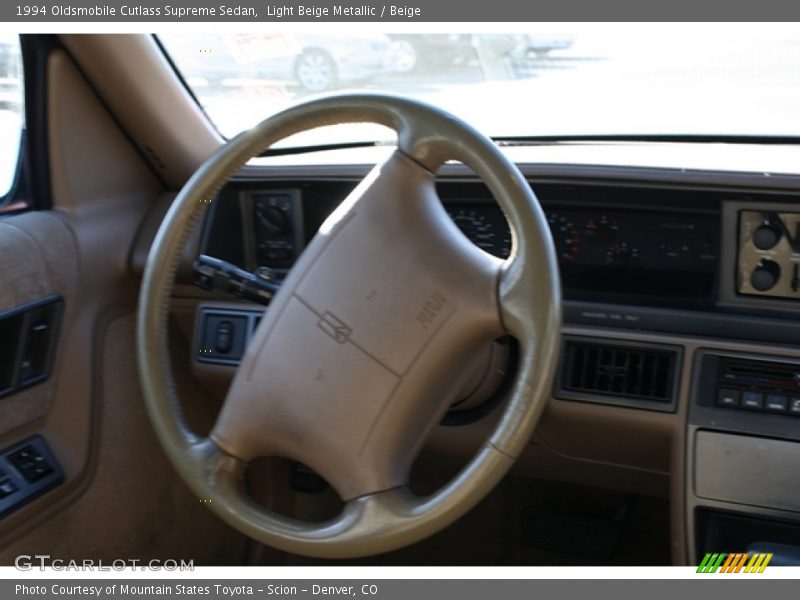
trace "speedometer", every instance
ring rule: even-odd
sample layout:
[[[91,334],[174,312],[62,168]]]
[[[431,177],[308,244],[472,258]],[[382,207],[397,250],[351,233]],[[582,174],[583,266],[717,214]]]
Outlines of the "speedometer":
[[[476,245],[485,251],[500,258],[507,258],[511,250],[511,234],[504,217],[499,210],[482,207],[447,207],[448,212],[454,222],[465,235]]]

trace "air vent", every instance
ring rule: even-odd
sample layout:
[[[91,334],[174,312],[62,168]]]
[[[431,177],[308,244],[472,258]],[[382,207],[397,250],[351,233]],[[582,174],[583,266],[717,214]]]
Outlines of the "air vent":
[[[598,343],[572,339],[567,341],[564,348],[559,395],[565,398],[626,405],[659,410],[674,410],[677,369],[679,350],[661,346],[641,345],[625,345],[613,343]]]

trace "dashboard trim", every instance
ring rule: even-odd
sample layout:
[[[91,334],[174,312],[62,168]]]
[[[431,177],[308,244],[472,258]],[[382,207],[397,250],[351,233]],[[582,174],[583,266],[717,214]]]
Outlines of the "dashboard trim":
[[[629,167],[594,164],[588,165],[561,163],[517,163],[518,168],[526,178],[546,178],[551,183],[577,183],[592,185],[624,185],[637,186],[641,184],[673,185],[681,189],[702,189],[708,191],[774,193],[797,193],[800,189],[800,173],[775,173],[643,167]],[[365,176],[374,165],[364,164],[245,165],[231,181],[251,182],[255,180],[268,180],[272,182],[292,179],[341,181]],[[445,164],[436,175],[444,181],[475,181],[475,175],[468,167],[458,164]]]
[[[689,335],[702,335],[710,338],[731,339],[747,339],[756,342],[767,342],[790,345],[795,344],[800,337],[800,321],[789,321],[774,317],[743,315],[663,308],[652,308],[626,305],[606,304],[572,301],[565,301],[564,318],[568,324],[595,326]]]

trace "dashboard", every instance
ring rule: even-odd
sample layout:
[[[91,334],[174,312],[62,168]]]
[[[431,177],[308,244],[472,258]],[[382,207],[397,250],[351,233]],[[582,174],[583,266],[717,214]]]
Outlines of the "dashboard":
[[[727,191],[617,185],[600,182],[582,184],[531,181],[545,210],[558,255],[564,295],[568,301],[649,309],[654,307],[715,313],[775,315],[798,310],[800,297],[797,274],[800,213],[785,211],[800,199],[797,195],[779,196]],[[251,271],[261,266],[284,274],[330,212],[352,189],[356,182],[292,180],[268,185],[250,181],[234,182],[223,191],[206,226],[202,251]],[[484,250],[503,259],[510,255],[512,240],[504,216],[486,188],[478,182],[452,180],[439,182],[438,193],[453,221],[470,240]],[[579,315],[569,309],[567,319],[590,320],[589,310]],[[661,328],[652,318],[636,324]]]
[[[770,531],[769,540],[800,544],[800,483],[783,471],[763,468],[800,457],[800,180],[652,169],[535,167],[520,165],[544,210],[557,252],[564,297],[564,330],[561,354],[552,394],[535,439],[520,461],[532,474],[670,498],[675,537],[686,539],[690,554],[699,554],[724,540],[745,549],[744,531]],[[245,272],[265,272],[278,283],[331,212],[348,195],[368,170],[334,165],[318,169],[252,168],[228,183],[207,213],[199,253],[230,263]],[[198,307],[193,324],[194,369],[199,378],[224,379],[238,363],[263,313],[264,307],[226,303],[212,297]],[[502,259],[510,254],[513,242],[503,214],[487,189],[464,168],[447,166],[437,181],[438,197],[455,224],[475,245]],[[514,343],[499,339],[489,354],[486,379],[445,418],[432,443],[443,452],[463,454],[472,435],[480,438],[514,368]],[[736,472],[718,465],[728,459],[738,461]]]
[[[712,290],[719,250],[718,223],[714,215],[699,213],[689,214],[663,210],[599,210],[589,206],[565,206],[545,208],[558,255],[564,285],[570,296],[595,293],[630,295],[655,294],[678,301],[686,299],[707,300]],[[446,203],[448,214],[473,243],[500,258],[507,258],[511,249],[511,236],[503,215],[496,206],[479,201],[472,202],[455,201]]]

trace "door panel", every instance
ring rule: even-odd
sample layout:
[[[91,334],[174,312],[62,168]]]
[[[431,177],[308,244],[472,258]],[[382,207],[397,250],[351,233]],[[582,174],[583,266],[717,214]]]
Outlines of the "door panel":
[[[67,315],[71,313],[78,278],[77,251],[74,238],[64,222],[49,213],[30,213],[0,221],[0,312],[34,302],[54,293],[59,293],[64,298]],[[43,417],[52,399],[56,378],[50,377],[48,381],[14,393],[0,400],[0,438],[20,427]]]
[[[53,207],[50,211],[36,211],[0,220],[0,312],[55,293],[63,297],[64,311],[51,375],[46,381],[0,398],[0,451],[35,434],[43,437],[64,472],[64,481],[54,489],[0,519],[0,564],[12,564],[18,554],[48,554],[55,558],[161,558],[194,559],[199,564],[242,563],[246,540],[216,518],[180,481],[157,444],[143,406],[137,376],[134,327],[139,277],[130,267],[130,256],[142,224],[165,190],[65,52],[57,49],[48,58],[47,89],[49,157]]]

